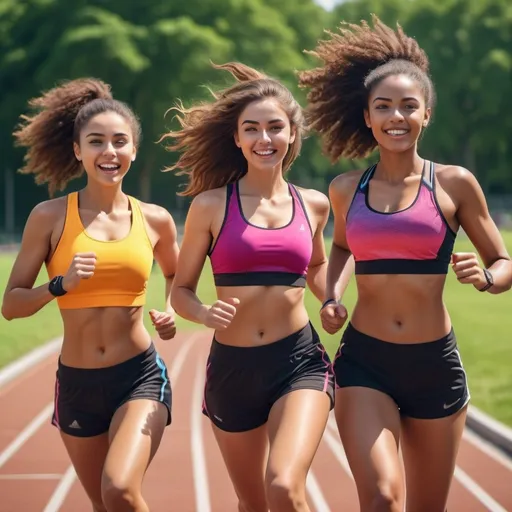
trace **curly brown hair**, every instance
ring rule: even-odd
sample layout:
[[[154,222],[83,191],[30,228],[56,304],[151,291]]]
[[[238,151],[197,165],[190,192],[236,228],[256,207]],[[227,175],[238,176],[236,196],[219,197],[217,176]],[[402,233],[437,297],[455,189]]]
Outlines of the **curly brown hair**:
[[[365,20],[360,25],[344,23],[339,26],[339,33],[328,32],[330,39],[319,43],[316,49],[310,53],[323,61],[323,66],[299,73],[299,85],[304,88],[309,88],[306,115],[309,129],[320,134],[323,141],[323,148],[333,163],[341,157],[350,158],[364,158],[378,146],[370,128],[365,123],[363,112],[367,109],[369,96],[373,88],[385,78],[395,75],[405,75],[415,80],[422,89],[427,107],[433,108],[435,101],[435,93],[433,84],[429,74],[429,62],[426,53],[421,49],[416,40],[406,35],[398,23],[395,31],[383,23],[374,14],[372,29]]]
[[[13,134],[16,145],[28,148],[24,159],[25,163],[20,172],[26,174],[34,174],[36,183],[41,184],[47,183],[51,197],[58,190],[63,190],[69,181],[82,175],[83,171],[82,164],[76,159],[73,148],[73,142],[78,143],[81,131],[93,116],[106,112],[114,112],[122,116],[129,122],[132,129],[135,145],[139,144],[141,131],[138,119],[127,105],[113,98],[110,86],[102,81],[91,78],[83,78],[66,82],[29,101],[29,106],[37,111],[33,116],[22,115],[20,123]]]
[[[234,139],[240,114],[249,103],[267,98],[275,98],[287,114],[291,125],[296,131],[295,141],[290,145],[283,162],[283,173],[288,170],[300,152],[304,127],[304,118],[302,109],[288,89],[278,81],[263,74],[241,63],[232,62],[221,65],[213,65],[214,68],[228,71],[237,80],[236,84],[218,92],[210,91],[214,98],[214,102],[204,102],[186,109],[181,103],[171,109],[178,112],[177,118],[181,126],[181,130],[168,132],[160,140],[172,139],[173,143],[165,149],[181,153],[175,164],[164,169],[164,171],[177,171],[177,175],[187,175],[189,179],[185,190],[178,195],[194,196],[204,191],[224,186],[238,179],[247,172],[247,162],[241,151],[236,145]]]

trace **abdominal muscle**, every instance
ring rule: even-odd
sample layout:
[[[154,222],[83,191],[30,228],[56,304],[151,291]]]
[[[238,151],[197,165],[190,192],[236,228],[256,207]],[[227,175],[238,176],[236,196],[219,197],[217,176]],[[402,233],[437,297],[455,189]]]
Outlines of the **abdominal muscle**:
[[[304,288],[300,288],[280,286],[246,286],[242,287],[217,287],[218,300],[224,300],[234,297],[240,300],[235,316],[228,328],[216,331],[215,337],[218,342],[228,345],[247,347],[266,345],[282,339],[298,331],[307,325],[309,319],[304,304]]]
[[[64,326],[64,339],[60,356],[62,364],[73,367],[82,368],[100,368],[116,365],[138,355],[149,348],[151,341],[150,336],[143,324],[143,307],[104,307],[72,310],[61,310]]]
[[[437,340],[447,335],[451,328],[451,322],[442,298],[443,289],[446,275],[357,275],[358,299],[351,318],[351,322],[355,329],[363,333],[381,340],[396,343],[423,343]]]

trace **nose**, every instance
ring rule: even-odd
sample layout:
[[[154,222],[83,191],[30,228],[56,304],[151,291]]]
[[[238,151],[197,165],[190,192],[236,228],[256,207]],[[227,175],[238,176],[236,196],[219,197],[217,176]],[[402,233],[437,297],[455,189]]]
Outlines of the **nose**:
[[[112,143],[108,142],[103,152],[104,155],[115,155],[115,149]]]
[[[270,143],[271,139],[267,131],[266,130],[262,130],[261,135],[261,139],[263,142]]]
[[[397,122],[399,123],[404,121],[404,119],[405,119],[403,114],[399,108],[395,108],[394,110],[393,108],[391,115],[391,119],[393,122]]]

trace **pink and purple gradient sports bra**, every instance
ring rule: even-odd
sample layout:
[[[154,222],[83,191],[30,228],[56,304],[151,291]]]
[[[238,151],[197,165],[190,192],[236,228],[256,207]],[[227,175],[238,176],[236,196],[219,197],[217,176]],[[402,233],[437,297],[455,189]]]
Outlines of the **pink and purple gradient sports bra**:
[[[375,172],[376,164],[365,171],[362,176],[347,214],[346,235],[348,246],[355,258],[355,274],[447,274],[456,234],[449,226],[441,210],[435,194],[436,184],[433,161],[427,176],[425,163],[418,192],[412,204],[406,208],[395,212],[381,212],[372,208],[369,203],[369,183]]]
[[[216,241],[209,253],[216,286],[263,286],[278,285],[296,287],[305,287],[307,271],[313,250],[312,231],[301,196],[293,185],[288,184],[293,203],[291,220],[284,226],[276,228],[263,228],[252,224],[244,217],[240,196],[238,182],[227,185],[226,196],[226,209],[224,219]]]

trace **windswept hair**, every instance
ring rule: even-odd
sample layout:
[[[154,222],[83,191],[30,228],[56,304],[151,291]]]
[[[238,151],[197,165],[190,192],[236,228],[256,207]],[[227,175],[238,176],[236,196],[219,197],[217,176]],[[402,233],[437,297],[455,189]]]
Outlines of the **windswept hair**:
[[[160,141],[170,139],[174,141],[166,147],[170,151],[176,151],[180,153],[178,161],[164,171],[177,171],[177,175],[188,175],[188,185],[180,195],[187,196],[194,196],[204,191],[224,186],[238,179],[247,172],[247,162],[240,149],[236,145],[234,139],[240,114],[250,102],[270,98],[275,98],[287,114],[292,128],[296,130],[295,141],[290,145],[283,162],[283,172],[287,171],[300,153],[304,124],[303,111],[289,90],[281,83],[241,63],[232,62],[221,65],[213,65],[214,68],[228,71],[238,81],[234,85],[218,92],[210,91],[214,98],[214,102],[204,102],[186,109],[181,103],[172,109],[178,112],[177,118],[181,126],[179,131],[171,131],[163,136]]]
[[[323,61],[323,66],[299,73],[299,85],[304,88],[309,88],[306,115],[309,129],[321,134],[324,150],[334,163],[341,157],[350,158],[364,158],[378,146],[370,128],[367,127],[364,118],[364,110],[368,108],[368,99],[373,88],[388,76],[405,75],[415,80],[422,89],[427,107],[433,108],[435,101],[435,92],[429,73],[429,62],[426,53],[421,49],[416,40],[406,35],[398,23],[394,31],[373,15],[373,29],[363,20],[360,25],[344,23],[339,26],[339,33],[328,32],[330,39],[320,42],[315,50],[310,53]]]
[[[20,172],[26,174],[34,174],[36,183],[41,184],[47,183],[51,197],[58,190],[63,190],[69,181],[80,176],[83,172],[82,164],[76,159],[73,148],[73,142],[79,142],[80,132],[93,116],[106,112],[114,112],[122,116],[130,123],[136,146],[140,139],[140,125],[136,116],[128,106],[121,102],[113,99],[110,86],[100,80],[89,78],[83,78],[66,82],[29,101],[29,107],[37,111],[32,116],[20,115],[21,121],[13,135],[16,145],[27,148],[24,165]]]

